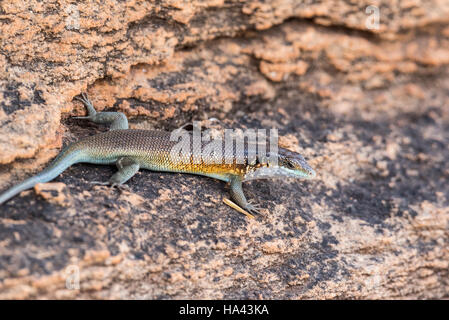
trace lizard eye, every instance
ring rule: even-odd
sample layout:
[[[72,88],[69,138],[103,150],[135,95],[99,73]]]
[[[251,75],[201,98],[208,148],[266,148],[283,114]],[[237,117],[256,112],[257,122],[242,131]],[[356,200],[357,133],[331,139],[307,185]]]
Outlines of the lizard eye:
[[[286,164],[287,168],[292,169],[294,169],[295,168],[294,164],[290,162],[286,162]]]

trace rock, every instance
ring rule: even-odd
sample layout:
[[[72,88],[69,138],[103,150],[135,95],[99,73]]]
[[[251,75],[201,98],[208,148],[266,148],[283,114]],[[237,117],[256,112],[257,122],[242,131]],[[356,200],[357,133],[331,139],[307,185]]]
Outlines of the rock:
[[[60,183],[39,183],[35,185],[34,189],[35,193],[43,198],[47,201],[61,206],[71,206],[71,199],[69,195],[67,195],[67,191],[65,183],[58,182]]]
[[[437,0],[395,3],[380,0],[380,25],[373,29],[369,22],[374,11],[354,2],[321,1],[315,4],[284,0],[267,2],[251,1],[162,1],[155,4],[143,1],[73,4],[44,0],[18,4],[10,0],[0,3],[0,187],[1,191],[40,170],[67,144],[106,128],[70,118],[86,112],[72,97],[87,90],[98,110],[120,110],[128,115],[132,128],[173,129],[196,119],[214,128],[279,128],[282,144],[303,154],[318,173],[315,181],[256,181],[244,184],[247,195],[261,204],[265,215],[252,220],[222,204],[229,191],[223,183],[205,177],[142,171],[128,182],[129,191],[91,185],[90,181],[106,181],[116,169],[112,167],[79,164],[72,166],[51,183],[37,186],[0,206],[0,298],[267,298],[291,299],[308,298],[448,298],[449,149],[449,72],[449,8]]]

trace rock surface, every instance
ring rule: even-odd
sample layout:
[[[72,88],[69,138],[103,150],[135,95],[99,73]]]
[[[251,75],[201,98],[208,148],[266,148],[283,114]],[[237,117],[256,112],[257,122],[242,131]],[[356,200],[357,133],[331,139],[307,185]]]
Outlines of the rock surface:
[[[115,168],[81,164],[71,167],[51,183],[38,185],[0,207],[0,298],[283,298],[445,298],[449,297],[449,117],[449,7],[446,1],[313,1],[157,1],[88,1],[83,4],[47,0],[43,1],[1,1],[0,12],[0,191],[41,170],[59,151],[62,146],[107,128],[70,118],[85,113],[81,105],[72,98],[87,89],[97,109],[125,111],[133,127],[171,130],[193,120],[220,119],[210,125],[222,128],[278,128],[282,136],[281,143],[303,154],[319,175],[312,181],[257,181],[245,184],[246,195],[263,205],[265,214],[252,221],[222,204],[229,191],[223,183],[202,177],[142,171],[128,182],[130,191],[92,185],[90,181],[106,181]],[[367,4],[381,8],[379,29],[368,28]],[[80,272],[80,289],[67,289],[74,272]]]

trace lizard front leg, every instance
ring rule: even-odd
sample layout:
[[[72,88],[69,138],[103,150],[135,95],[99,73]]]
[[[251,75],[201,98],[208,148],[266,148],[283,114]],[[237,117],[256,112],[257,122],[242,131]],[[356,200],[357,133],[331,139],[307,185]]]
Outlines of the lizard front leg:
[[[255,217],[251,214],[260,214],[258,207],[248,202],[244,194],[242,186],[242,178],[239,176],[234,176],[230,178],[230,194],[233,201],[225,201],[225,203],[240,212],[246,215],[251,218]]]

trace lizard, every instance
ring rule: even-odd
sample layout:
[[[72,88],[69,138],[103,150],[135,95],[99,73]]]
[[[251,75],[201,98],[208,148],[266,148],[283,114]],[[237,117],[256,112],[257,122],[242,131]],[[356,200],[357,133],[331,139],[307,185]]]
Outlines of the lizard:
[[[30,189],[38,183],[44,183],[52,180],[73,164],[78,163],[87,163],[105,165],[111,165],[115,164],[118,170],[108,181],[100,184],[116,186],[121,186],[137,173],[141,169],[156,171],[194,174],[212,177],[230,184],[230,194],[232,201],[224,198],[224,202],[240,212],[250,217],[260,212],[260,207],[247,200],[243,191],[242,182],[255,179],[270,178],[314,178],[316,174],[301,154],[280,147],[275,155],[277,162],[264,161],[256,156],[256,161],[249,162],[246,151],[244,163],[211,163],[204,161],[194,164],[191,157],[189,161],[180,162],[174,161],[170,156],[170,152],[176,142],[170,139],[171,133],[167,131],[157,130],[129,129],[128,120],[125,114],[121,112],[97,112],[86,94],[82,94],[77,100],[81,101],[87,109],[87,116],[73,117],[77,119],[85,119],[97,123],[110,125],[109,131],[96,134],[80,140],[69,145],[59,153],[46,169],[3,192],[0,196],[0,205],[26,189]]]

